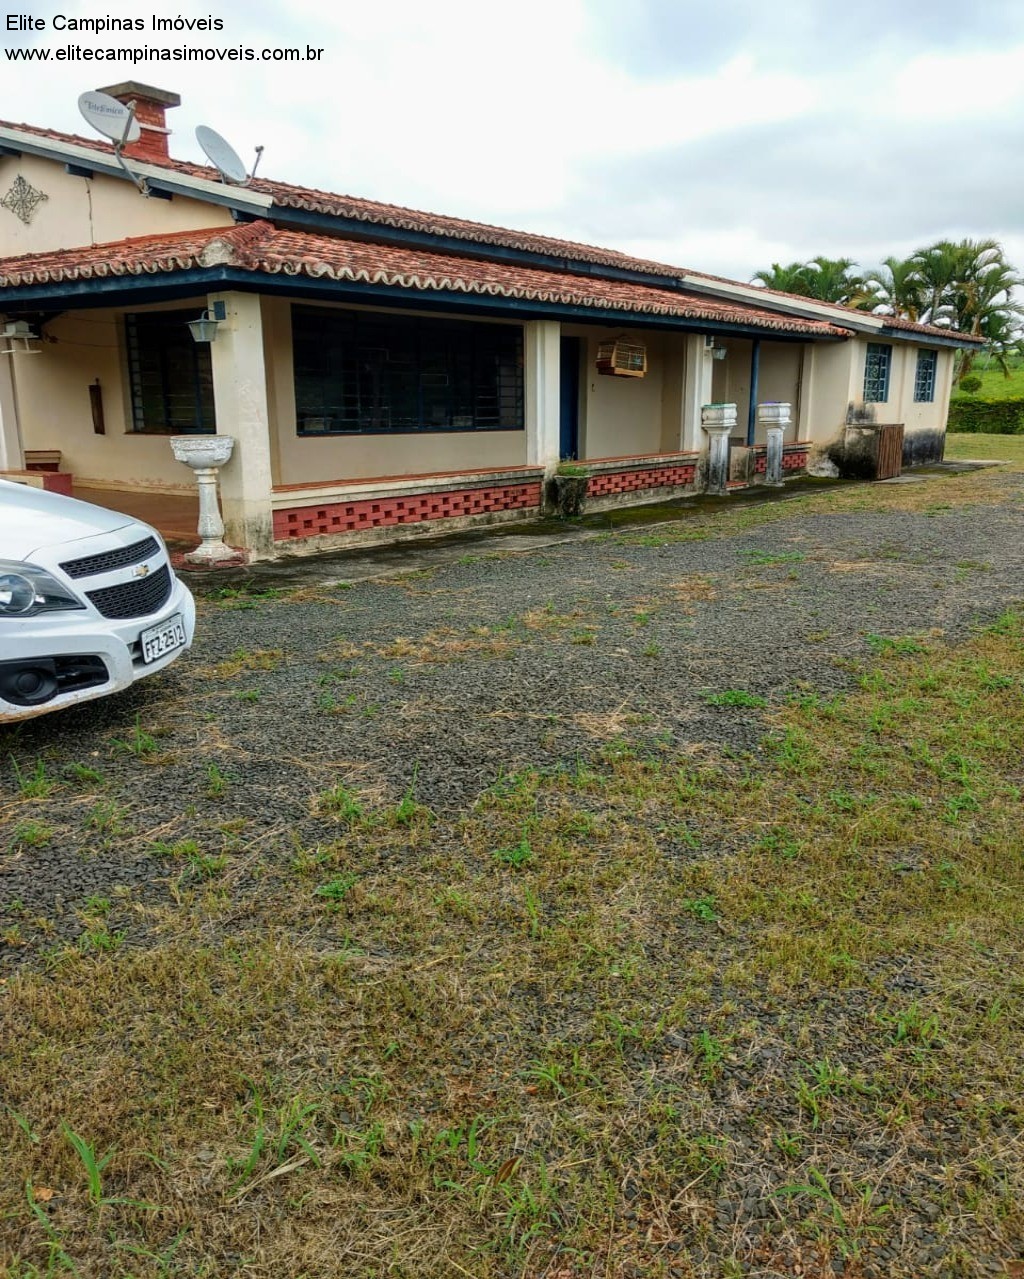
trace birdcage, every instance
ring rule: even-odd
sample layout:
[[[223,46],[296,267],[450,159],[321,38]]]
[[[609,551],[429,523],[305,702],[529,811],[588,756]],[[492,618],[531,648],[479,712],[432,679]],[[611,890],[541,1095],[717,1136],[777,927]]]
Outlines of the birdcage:
[[[647,361],[646,346],[620,337],[612,341],[599,343],[596,366],[599,374],[624,377],[644,377],[647,370]]]

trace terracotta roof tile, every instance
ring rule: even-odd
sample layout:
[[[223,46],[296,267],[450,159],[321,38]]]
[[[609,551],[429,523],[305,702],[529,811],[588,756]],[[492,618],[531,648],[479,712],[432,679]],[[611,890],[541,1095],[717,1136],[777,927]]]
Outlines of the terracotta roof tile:
[[[692,280],[735,287],[743,282],[632,256],[615,250],[412,209],[257,177],[249,185],[250,189],[271,196],[276,207],[300,209],[408,231],[556,257],[568,264],[579,262],[675,279],[683,283]],[[114,150],[109,142],[30,125],[0,121],[1,126],[110,154]],[[982,340],[955,331],[887,316],[879,316],[888,328],[951,337],[971,343]],[[175,159],[152,158],[145,162],[185,175],[215,181],[220,177],[215,169]],[[813,303],[834,313],[840,327],[844,317],[864,317],[869,314],[837,303]],[[765,295],[804,305],[811,300],[805,297],[764,289]],[[805,321],[795,319],[793,327],[782,321],[777,327],[793,332],[812,331],[797,327]],[[742,309],[761,314],[756,305]]]
[[[258,221],[237,226],[150,236],[0,260],[0,287],[18,287],[117,276],[148,275],[223,265],[255,273],[322,278],[396,288],[454,292],[604,310],[741,325],[782,333],[824,337],[849,337],[849,331],[823,321],[783,315],[723,299],[638,284],[340,238],[278,229],[268,222]]]

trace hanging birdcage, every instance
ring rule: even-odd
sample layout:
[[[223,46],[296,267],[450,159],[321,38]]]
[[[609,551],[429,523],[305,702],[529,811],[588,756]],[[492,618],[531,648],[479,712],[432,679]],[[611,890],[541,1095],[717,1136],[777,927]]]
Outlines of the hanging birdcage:
[[[629,377],[644,377],[647,370],[647,360],[646,347],[642,344],[620,338],[610,341],[599,343],[596,364],[599,373],[605,375]]]

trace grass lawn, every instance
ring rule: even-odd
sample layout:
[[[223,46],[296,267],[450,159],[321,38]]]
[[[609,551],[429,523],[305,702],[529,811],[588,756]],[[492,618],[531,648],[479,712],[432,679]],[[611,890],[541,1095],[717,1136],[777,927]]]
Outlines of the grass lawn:
[[[945,457],[950,460],[961,459],[992,459],[1009,463],[1013,470],[1024,470],[1024,435],[983,434],[979,433],[949,433],[946,440]]]
[[[1024,914],[1021,745],[1024,740],[1024,601],[955,636],[899,632],[899,594],[883,593],[881,621],[859,624],[857,652],[829,647],[854,555],[845,541],[825,567],[834,582],[831,609],[802,640],[844,673],[840,694],[795,684],[773,699],[728,686],[694,696],[706,712],[751,728],[749,750],[654,739],[631,713],[628,665],[619,710],[592,728],[591,749],[539,757],[559,730],[556,715],[537,717],[538,760],[491,779],[463,803],[425,805],[415,785],[391,794],[363,772],[353,725],[387,725],[362,686],[372,668],[395,690],[395,716],[425,714],[415,689],[420,673],[472,663],[486,687],[501,688],[511,657],[534,652],[557,684],[581,653],[646,664],[667,659],[659,617],[678,623],[674,663],[694,658],[687,627],[730,588],[722,569],[659,589],[653,571],[676,546],[836,522],[838,540],[861,515],[918,531],[859,562],[861,575],[901,574],[941,593],[989,570],[975,558],[921,567],[928,539],[960,511],[1020,503],[1002,468],[913,484],[847,487],[606,538],[606,576],[635,571],[645,594],[634,610],[579,616],[562,600],[513,613],[499,626],[381,633],[363,646],[323,639],[323,662],[261,759],[230,725],[263,714],[275,682],[298,678],[282,625],[289,609],[319,601],[230,597],[202,606],[208,631],[232,607],[240,635],[233,653],[195,655],[174,706],[156,688],[133,724],[46,739],[42,727],[0,731],[0,873],[29,864],[68,876],[65,905],[40,914],[7,894],[0,903],[0,1273],[18,1279],[46,1276],[475,1279],[705,1279],[1019,1275],[1024,1253],[1024,974],[1019,963]],[[813,566],[795,543],[743,553],[734,574],[743,598],[785,598]],[[121,890],[75,899],[74,873],[126,851],[160,875],[160,897]],[[318,717],[342,761],[330,785],[294,744],[302,720]],[[1001,456],[1024,470],[1024,438],[952,436],[948,456]],[[198,759],[202,770],[172,819],[155,818],[144,801]],[[438,609],[452,600],[443,578],[366,588],[372,610],[386,591],[436,591]],[[488,722],[498,735],[523,711],[512,691]],[[459,725],[444,720],[434,749],[464,754]],[[323,596],[322,614],[344,619],[348,592]]]
[[[984,355],[976,363],[971,372],[982,379],[982,385],[972,397],[963,392],[955,392],[956,398],[1007,399],[1015,399],[1024,398],[1024,358],[1012,356],[1008,358],[1009,374],[1008,378],[993,362],[986,367]]]

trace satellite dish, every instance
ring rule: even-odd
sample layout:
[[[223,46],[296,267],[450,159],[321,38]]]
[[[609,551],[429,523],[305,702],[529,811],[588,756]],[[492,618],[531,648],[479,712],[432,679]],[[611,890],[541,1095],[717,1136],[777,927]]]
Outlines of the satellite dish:
[[[245,165],[230,144],[217,132],[206,126],[198,126],[195,131],[198,143],[210,161],[218,170],[225,181],[236,184],[244,184],[249,180]]]
[[[78,105],[82,115],[92,127],[118,144],[134,142],[140,137],[141,129],[131,110],[116,99],[102,92],[87,92],[79,96]]]

